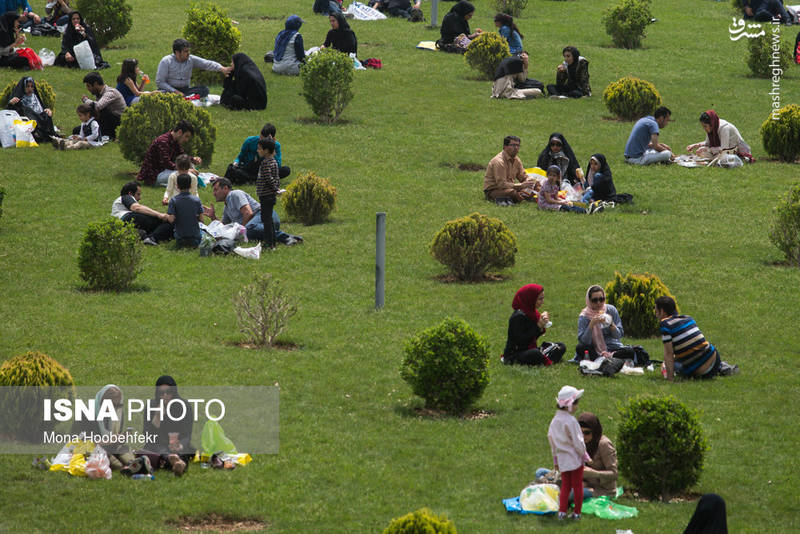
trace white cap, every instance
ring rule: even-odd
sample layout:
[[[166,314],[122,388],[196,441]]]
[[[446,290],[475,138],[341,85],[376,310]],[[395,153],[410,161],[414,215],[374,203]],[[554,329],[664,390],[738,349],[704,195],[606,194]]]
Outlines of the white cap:
[[[559,407],[568,408],[572,406],[574,402],[578,399],[583,395],[584,391],[583,389],[579,390],[572,386],[566,385],[568,386],[563,386],[559,392],[556,400]]]

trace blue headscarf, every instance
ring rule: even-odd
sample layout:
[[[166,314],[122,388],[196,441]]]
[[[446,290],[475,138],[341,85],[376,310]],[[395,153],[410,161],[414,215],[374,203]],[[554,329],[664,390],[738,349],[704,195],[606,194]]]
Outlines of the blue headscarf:
[[[301,26],[303,21],[298,15],[292,15],[285,21],[285,30],[281,31],[276,38],[273,52],[275,61],[279,61],[283,58],[286,47],[293,35],[297,33]]]

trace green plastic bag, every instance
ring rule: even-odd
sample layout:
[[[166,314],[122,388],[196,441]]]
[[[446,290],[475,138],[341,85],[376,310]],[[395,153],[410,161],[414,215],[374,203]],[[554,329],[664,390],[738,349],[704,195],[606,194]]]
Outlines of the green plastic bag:
[[[203,452],[209,455],[222,451],[229,454],[237,454],[236,448],[232,441],[226,437],[224,432],[218,422],[214,421],[207,421],[204,426],[202,432],[201,440]]]
[[[638,510],[634,507],[625,506],[614,502],[604,495],[600,497],[584,500],[582,510],[582,514],[592,514],[604,519],[622,519],[638,516]]]

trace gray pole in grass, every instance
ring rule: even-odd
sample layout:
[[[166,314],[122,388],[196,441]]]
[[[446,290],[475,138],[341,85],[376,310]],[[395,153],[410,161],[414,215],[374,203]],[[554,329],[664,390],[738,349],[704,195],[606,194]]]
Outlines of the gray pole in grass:
[[[438,21],[438,4],[439,0],[433,0],[431,8],[431,16],[430,28],[436,28]]]
[[[380,212],[376,214],[376,252],[375,275],[375,306],[376,310],[384,308],[385,292],[385,257],[386,243],[385,239],[386,227],[386,212]]]

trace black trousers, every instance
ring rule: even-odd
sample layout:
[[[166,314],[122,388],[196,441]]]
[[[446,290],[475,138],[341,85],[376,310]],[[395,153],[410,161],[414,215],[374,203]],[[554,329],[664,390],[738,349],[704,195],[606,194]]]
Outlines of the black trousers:
[[[257,158],[245,166],[235,166],[231,163],[228,167],[225,174],[225,178],[228,178],[233,185],[252,183],[256,181],[258,174],[259,160]],[[279,178],[283,179],[290,175],[291,171],[290,167],[286,166],[281,166],[279,169]]]
[[[174,234],[174,229],[173,224],[162,221],[156,217],[149,215],[133,212],[131,212],[122,218],[123,222],[132,221],[135,227],[146,232],[148,237],[152,238],[159,243],[171,240]]]
[[[545,354],[553,363],[557,363],[561,361],[566,351],[566,346],[562,343],[554,343],[544,342],[541,347],[536,348],[517,353],[511,356],[510,361],[508,356],[504,356],[504,362],[508,364],[533,365],[544,365],[545,361]]]

